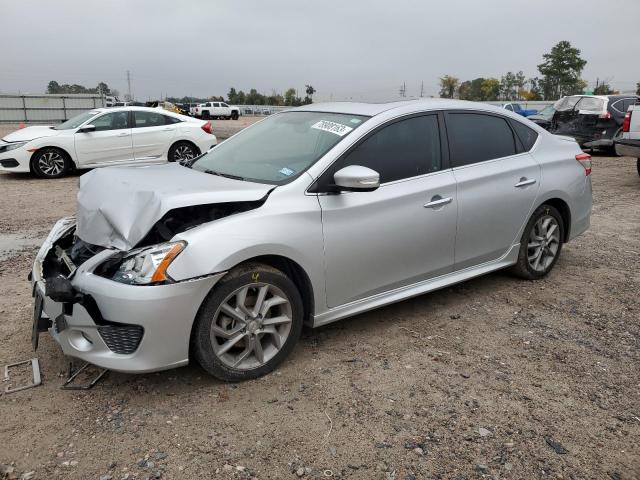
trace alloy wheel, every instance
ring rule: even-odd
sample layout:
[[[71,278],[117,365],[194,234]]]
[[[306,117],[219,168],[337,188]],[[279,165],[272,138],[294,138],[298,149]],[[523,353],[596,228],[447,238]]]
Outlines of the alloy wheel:
[[[59,175],[64,171],[65,165],[65,161],[63,157],[59,152],[55,151],[46,151],[39,156],[38,161],[38,165],[39,169],[44,175],[49,176],[55,176]]]
[[[215,354],[226,366],[240,370],[249,370],[257,368],[269,362],[281,350],[289,335],[292,325],[292,309],[290,301],[284,292],[274,285],[267,283],[253,283],[239,288],[226,297],[216,312],[210,330],[210,338]]]
[[[196,154],[194,150],[191,146],[184,144],[185,145],[180,145],[175,149],[174,156],[174,160],[181,163],[192,159],[196,157]]]
[[[540,217],[531,230],[527,247],[527,258],[529,266],[534,270],[538,272],[544,272],[553,262],[557,255],[560,244],[560,230],[558,222],[552,215],[544,215]]]

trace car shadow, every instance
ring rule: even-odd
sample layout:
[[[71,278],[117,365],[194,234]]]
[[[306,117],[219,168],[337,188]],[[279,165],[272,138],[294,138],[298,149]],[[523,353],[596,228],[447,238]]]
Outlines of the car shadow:
[[[304,329],[298,345],[292,354],[279,368],[284,368],[302,361],[310,350],[331,344],[332,348],[339,350],[356,341],[361,342],[367,339],[388,335],[390,324],[396,327],[406,325],[407,321],[402,317],[411,317],[423,312],[427,316],[436,307],[454,316],[466,308],[469,297],[484,298],[502,289],[509,283],[526,281],[517,278],[502,270],[383,307],[323,326],[314,329],[309,327]],[[240,388],[245,385],[259,380],[237,383],[228,383],[212,377],[193,360],[188,366],[159,372],[142,374],[129,374],[110,371],[101,388],[110,389],[125,387],[147,394],[150,400],[159,389],[165,395],[183,395],[199,391],[220,392],[220,387]],[[430,322],[442,321],[442,316],[427,320],[427,329]],[[278,369],[268,376],[279,374]],[[419,328],[424,329],[426,324],[422,323]]]

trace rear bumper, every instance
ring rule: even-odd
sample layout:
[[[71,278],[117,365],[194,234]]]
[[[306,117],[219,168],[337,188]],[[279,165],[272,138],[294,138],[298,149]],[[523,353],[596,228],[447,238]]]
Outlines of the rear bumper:
[[[614,143],[612,139],[601,139],[597,140],[593,140],[584,142],[582,144],[583,147],[591,148],[596,147],[612,147]]]
[[[67,230],[59,228],[57,223],[35,259],[32,274],[33,292],[43,298],[43,316],[52,322],[49,332],[65,354],[83,360],[100,367],[122,372],[135,373],[156,371],[186,365],[189,359],[189,345],[192,326],[200,306],[207,294],[223,274],[218,274],[193,280],[158,286],[137,286],[121,284],[93,274],[93,269],[111,255],[110,250],[104,250],[81,265],[70,279],[73,288],[82,294],[83,300],[77,303],[62,303],[45,296],[45,282],[42,278],[42,262],[55,240]]]
[[[640,140],[623,139],[625,140],[615,140],[615,147],[617,155],[626,156],[640,158]]]

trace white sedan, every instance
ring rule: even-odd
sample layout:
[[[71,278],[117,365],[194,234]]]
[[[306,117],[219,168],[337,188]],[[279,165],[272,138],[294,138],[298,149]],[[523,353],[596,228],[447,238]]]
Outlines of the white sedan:
[[[32,126],[13,132],[0,140],[0,171],[21,172],[32,172],[41,177],[48,178],[61,177],[73,170],[108,166],[145,165],[176,161],[187,161],[207,151],[217,144],[217,140],[212,131],[211,123],[160,109],[140,107],[123,107],[119,108],[101,108],[82,113],[57,126]]]

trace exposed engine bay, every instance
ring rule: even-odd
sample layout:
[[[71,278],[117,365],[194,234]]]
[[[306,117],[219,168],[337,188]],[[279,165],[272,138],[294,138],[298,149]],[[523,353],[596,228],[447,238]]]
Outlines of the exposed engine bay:
[[[171,210],[155,223],[150,230],[139,243],[135,245],[134,249],[167,242],[177,234],[206,223],[213,221],[235,214],[257,208],[264,203],[266,197],[257,201],[223,203],[191,206],[178,208]],[[57,240],[45,257],[42,268],[44,278],[68,277],[81,265],[106,248],[86,242],[76,235],[76,229],[72,228],[67,233]],[[93,273],[110,278],[114,270],[128,252],[114,250],[114,255]]]

